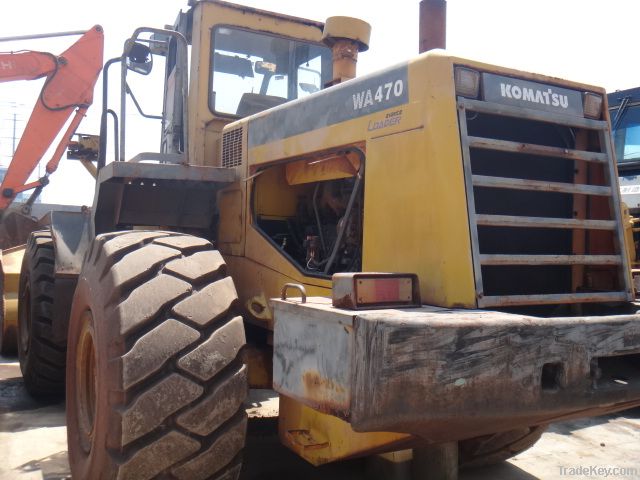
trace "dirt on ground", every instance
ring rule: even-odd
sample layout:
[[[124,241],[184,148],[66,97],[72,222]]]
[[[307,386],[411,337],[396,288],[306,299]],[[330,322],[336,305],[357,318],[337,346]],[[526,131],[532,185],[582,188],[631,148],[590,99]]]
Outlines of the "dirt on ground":
[[[500,465],[460,472],[460,480],[484,480],[587,479],[640,479],[640,408],[618,414],[554,424],[533,448]],[[64,403],[43,403],[31,399],[24,388],[17,359],[0,357],[0,479],[35,479],[58,480],[71,478],[67,457]],[[317,480],[348,480],[380,479],[382,470],[372,467],[371,461],[357,460],[315,468],[289,451],[278,442],[275,419],[251,421],[241,480],[285,480],[294,479]],[[395,476],[386,471],[384,480],[401,480],[408,467],[400,463],[394,470]]]

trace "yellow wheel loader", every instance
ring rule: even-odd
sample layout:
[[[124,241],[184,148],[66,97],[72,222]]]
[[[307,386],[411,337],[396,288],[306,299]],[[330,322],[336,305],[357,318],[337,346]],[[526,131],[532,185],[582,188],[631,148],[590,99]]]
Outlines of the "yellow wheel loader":
[[[626,228],[625,230],[635,291],[637,295],[640,290],[640,269],[638,253],[638,235],[640,231],[638,227],[640,211],[638,176],[638,167],[637,137],[638,96],[639,90],[637,87],[625,90],[608,93],[609,112],[611,117],[612,131],[618,167],[621,196],[623,203],[623,220]]]
[[[415,461],[454,477],[457,467],[499,462],[533,445],[550,422],[611,412],[640,404],[640,316],[635,313],[605,93],[597,87],[459,58],[439,49],[365,76],[354,78],[356,57],[369,46],[369,26],[357,20],[333,16],[325,24],[214,0],[192,0],[171,29],[139,28],[125,44],[123,55],[105,64],[105,87],[119,64],[121,92],[117,138],[109,134],[108,120],[116,115],[104,100],[95,205],[83,215],[53,214],[51,232],[53,290],[75,288],[71,307],[48,313],[68,320],[66,387],[69,454],[73,478],[239,478],[247,425],[246,400],[249,389],[273,389],[279,396],[279,437],[283,444],[314,465],[411,449]],[[129,156],[126,116],[131,76],[147,74],[165,61],[160,150]],[[36,261],[23,268],[19,299],[24,319],[35,319],[45,306],[26,286],[38,269]],[[33,238],[33,259],[45,247]]]

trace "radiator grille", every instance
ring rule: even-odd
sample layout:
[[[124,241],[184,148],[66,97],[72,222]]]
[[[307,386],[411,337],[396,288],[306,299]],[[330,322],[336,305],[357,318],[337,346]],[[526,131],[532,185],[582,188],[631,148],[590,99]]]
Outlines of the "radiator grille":
[[[478,307],[626,301],[633,300],[626,270],[628,265],[620,216],[616,176],[607,122],[550,113],[474,100],[458,98],[458,109]]]
[[[242,156],[243,152],[242,150],[243,128],[241,127],[224,132],[222,142],[222,167],[235,167],[242,164]]]

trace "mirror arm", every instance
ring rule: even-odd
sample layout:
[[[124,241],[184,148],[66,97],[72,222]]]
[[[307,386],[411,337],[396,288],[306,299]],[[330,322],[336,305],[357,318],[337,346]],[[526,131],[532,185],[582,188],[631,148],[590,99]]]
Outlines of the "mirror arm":
[[[177,31],[145,27],[140,27],[135,30],[130,38],[125,43],[124,53],[121,59],[122,64],[121,69],[120,96],[120,133],[119,156],[123,161],[126,157],[126,96],[127,94],[125,85],[128,70],[127,65],[127,55],[131,49],[131,42],[135,42],[142,33],[149,33],[173,37],[178,41],[178,49],[177,53],[179,62],[183,62],[186,68],[188,53],[188,43],[185,37]],[[181,71],[180,79],[176,86],[181,95],[183,107],[187,105],[188,85],[188,76],[186,71]],[[183,108],[182,122],[183,136],[182,136],[185,153],[188,152],[188,115],[187,108]]]
[[[129,94],[133,102],[141,116],[151,119],[162,120],[164,116],[153,115],[144,113],[139,103],[133,93],[128,83],[125,84],[126,88],[126,93]]]

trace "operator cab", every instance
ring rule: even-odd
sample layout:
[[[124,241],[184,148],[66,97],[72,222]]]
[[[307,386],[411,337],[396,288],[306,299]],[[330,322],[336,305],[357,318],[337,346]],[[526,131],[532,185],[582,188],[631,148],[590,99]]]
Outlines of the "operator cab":
[[[331,79],[331,50],[325,46],[229,26],[218,26],[213,29],[211,91],[209,101],[210,108],[216,115],[245,117],[318,91]]]

